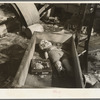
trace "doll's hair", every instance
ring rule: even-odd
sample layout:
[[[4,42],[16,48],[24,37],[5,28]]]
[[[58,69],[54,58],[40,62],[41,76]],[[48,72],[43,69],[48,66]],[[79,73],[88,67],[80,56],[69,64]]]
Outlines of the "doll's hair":
[[[41,40],[39,46],[42,50],[49,48],[51,45],[52,47],[52,43],[46,40]]]

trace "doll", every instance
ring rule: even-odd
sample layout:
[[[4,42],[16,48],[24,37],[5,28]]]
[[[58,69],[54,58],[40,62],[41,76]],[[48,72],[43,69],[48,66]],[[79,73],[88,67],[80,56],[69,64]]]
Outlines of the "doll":
[[[66,72],[69,77],[72,77],[73,75],[73,69],[69,62],[69,56],[68,58],[67,54],[63,53],[65,52],[61,50],[63,49],[58,49],[57,47],[52,45],[52,43],[46,40],[41,40],[39,45],[42,51],[43,49],[45,52],[45,58],[48,59],[49,58],[54,64],[58,72],[58,73],[63,72],[63,73]]]
[[[39,45],[42,50],[45,50],[45,57],[46,59],[50,58],[50,59],[54,64],[58,72],[62,71],[63,70],[65,69],[62,67],[62,64],[60,60],[63,55],[64,54],[62,50],[57,48],[57,47],[52,45],[52,43],[46,40],[41,40],[40,44]]]

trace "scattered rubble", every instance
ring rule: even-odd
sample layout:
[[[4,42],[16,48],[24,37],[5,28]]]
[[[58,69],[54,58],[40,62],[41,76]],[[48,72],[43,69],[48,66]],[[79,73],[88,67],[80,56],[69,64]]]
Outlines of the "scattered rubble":
[[[88,68],[89,74],[90,72],[93,76],[94,77],[100,82],[100,49],[96,49],[96,50],[89,51],[88,58]]]
[[[94,75],[90,74],[86,74],[84,75],[85,79],[86,88],[87,86],[88,85],[92,86],[95,85],[98,81]]]

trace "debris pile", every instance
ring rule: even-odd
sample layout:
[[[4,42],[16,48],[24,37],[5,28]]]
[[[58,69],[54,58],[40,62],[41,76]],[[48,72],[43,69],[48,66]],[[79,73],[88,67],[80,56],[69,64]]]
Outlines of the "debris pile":
[[[96,81],[97,79],[98,84],[100,81],[100,49],[95,50],[89,51],[88,58],[88,73],[92,75],[92,79],[94,77]],[[94,80],[91,81],[94,82]],[[100,85],[97,86],[100,87]]]

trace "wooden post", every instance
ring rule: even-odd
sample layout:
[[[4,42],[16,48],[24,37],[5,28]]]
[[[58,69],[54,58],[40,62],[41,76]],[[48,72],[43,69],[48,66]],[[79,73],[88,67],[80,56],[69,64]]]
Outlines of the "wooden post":
[[[85,66],[84,71],[86,73],[88,73],[88,50],[89,46],[88,48],[89,44],[88,46],[90,38],[92,29],[95,16],[96,8],[97,10],[97,5],[94,5],[94,10],[91,14],[90,22],[87,28],[88,39],[85,43],[85,47],[86,53],[84,55],[85,60],[84,58],[85,65],[84,63]]]

